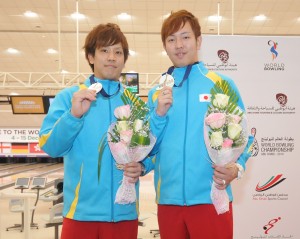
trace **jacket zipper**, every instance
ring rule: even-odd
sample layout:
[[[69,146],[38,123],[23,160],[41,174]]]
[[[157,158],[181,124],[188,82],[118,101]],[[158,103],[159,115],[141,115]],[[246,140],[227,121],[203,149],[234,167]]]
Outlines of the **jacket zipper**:
[[[185,175],[186,167],[185,169],[186,163],[186,137],[187,133],[188,117],[188,101],[189,87],[188,80],[185,82],[187,82],[186,99],[186,115],[185,132],[184,143],[183,160],[183,189],[184,201],[184,205],[187,205],[186,200],[185,182]]]
[[[111,166],[112,164],[111,171],[111,203],[112,201],[111,208],[111,213],[112,217],[111,221],[114,222],[114,206],[113,197],[114,197],[113,193],[114,189],[113,184],[113,158],[111,155]],[[111,124],[112,118],[111,114],[112,112],[111,107],[111,103],[110,99],[108,99],[109,105],[109,121]],[[110,84],[108,84],[108,92],[111,92],[109,91],[110,89]]]

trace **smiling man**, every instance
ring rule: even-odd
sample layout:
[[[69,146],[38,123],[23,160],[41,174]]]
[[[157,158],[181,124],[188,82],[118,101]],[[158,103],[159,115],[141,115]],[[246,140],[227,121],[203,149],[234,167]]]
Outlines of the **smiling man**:
[[[157,142],[151,154],[156,154],[156,160],[154,164],[155,176],[156,201],[158,205],[158,220],[161,239],[233,239],[233,225],[232,204],[230,203],[230,210],[223,214],[218,215],[211,200],[210,192],[213,180],[219,190],[227,190],[231,202],[232,196],[230,183],[241,174],[247,160],[250,156],[249,149],[254,137],[248,140],[248,144],[244,152],[232,167],[220,166],[212,166],[205,146],[203,130],[205,116],[210,99],[211,90],[216,82],[222,79],[228,82],[235,91],[239,97],[238,105],[242,110],[244,108],[241,98],[233,81],[227,77],[207,70],[203,63],[197,59],[201,44],[201,30],[197,17],[185,10],[174,12],[164,21],[161,31],[163,45],[173,65],[163,74],[162,79],[168,79],[168,83],[160,82],[160,86],[152,88],[148,96],[148,103],[151,110],[151,130],[157,138]]]
[[[108,127],[115,121],[114,109],[124,104],[120,96],[124,90],[118,79],[129,55],[128,43],[124,35],[116,24],[109,23],[97,25],[87,36],[84,47],[86,59],[94,73],[80,86],[74,86],[63,90],[57,94],[42,125],[40,132],[40,147],[52,157],[64,157],[64,203],[63,216],[64,216],[61,239],[132,239],[137,238],[138,220],[138,202],[125,205],[115,203],[116,193],[123,176],[123,171],[118,169],[108,146],[103,148],[103,151],[99,150],[103,135],[107,134]],[[136,182],[143,171],[141,164],[134,162],[124,165],[124,174],[130,178],[132,182]],[[138,183],[136,183],[136,190],[138,193]]]

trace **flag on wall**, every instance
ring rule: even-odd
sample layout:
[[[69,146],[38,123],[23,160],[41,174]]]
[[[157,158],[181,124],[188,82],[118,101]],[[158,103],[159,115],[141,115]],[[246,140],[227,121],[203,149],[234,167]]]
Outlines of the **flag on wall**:
[[[45,153],[40,147],[38,143],[29,143],[29,153],[36,154],[45,154]]]
[[[25,154],[29,153],[28,144],[26,143],[12,143],[11,148],[11,153],[21,154]]]
[[[10,154],[11,152],[11,143],[0,143],[0,153],[3,154]]]

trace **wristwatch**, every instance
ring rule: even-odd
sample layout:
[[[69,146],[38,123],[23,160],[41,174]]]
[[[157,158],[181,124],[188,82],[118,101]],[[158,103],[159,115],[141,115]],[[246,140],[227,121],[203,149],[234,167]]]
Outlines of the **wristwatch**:
[[[141,175],[139,176],[144,176],[146,174],[146,170],[144,164],[140,162],[139,162],[141,166],[142,172],[141,170]]]
[[[239,163],[235,163],[235,164],[238,169],[238,174],[237,179],[241,179],[243,175],[244,171],[244,169]]]

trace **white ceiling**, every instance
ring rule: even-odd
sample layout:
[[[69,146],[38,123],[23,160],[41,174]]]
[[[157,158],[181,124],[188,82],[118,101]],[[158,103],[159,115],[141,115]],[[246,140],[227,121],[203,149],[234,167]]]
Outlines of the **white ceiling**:
[[[19,0],[0,0],[0,94],[8,94],[11,90],[3,87],[1,72],[57,72],[65,70],[71,73],[83,72],[88,73],[90,69],[81,50],[87,33],[97,24],[111,22],[118,23],[128,39],[130,49],[135,51],[137,55],[129,57],[124,72],[132,70],[141,73],[158,73],[166,70],[171,64],[167,56],[160,54],[163,50],[160,38],[160,29],[164,15],[173,10],[186,9],[194,13],[198,18],[202,27],[202,34],[209,34],[221,34],[250,35],[300,35],[300,0],[147,0],[78,0]],[[37,117],[32,117],[28,120],[24,120],[24,116],[11,115],[10,106],[0,105],[0,122],[2,126],[28,126],[39,125],[43,116]],[[79,12],[87,16],[87,18],[79,21],[77,34],[76,20],[70,19],[70,14],[76,12],[77,2]],[[208,16],[217,15],[219,2],[219,13],[223,18],[218,29],[217,22],[208,21]],[[120,21],[116,16],[123,12],[132,15],[132,20]],[[25,11],[32,11],[38,14],[38,18],[29,18],[22,16]],[[259,22],[253,20],[255,15],[266,14],[267,20]],[[55,54],[51,55],[46,52],[48,48],[59,49],[60,44],[61,54]],[[9,48],[19,49],[19,54],[11,55],[5,51]],[[58,2],[60,2],[60,14],[58,14]],[[57,33],[60,25],[60,34]]]
[[[300,35],[300,0],[294,0],[158,0],[78,0],[78,11],[88,17],[83,20],[79,20],[79,43],[77,48],[77,40],[76,21],[69,17],[76,9],[76,0],[0,0],[0,72],[55,72],[62,69],[71,72],[90,72],[89,66],[85,60],[82,48],[86,34],[97,24],[111,22],[118,23],[128,39],[130,48],[136,52],[136,56],[130,56],[124,71],[131,71],[157,73],[165,70],[171,64],[167,57],[162,55],[163,48],[160,38],[160,29],[162,22],[162,16],[173,10],[186,9],[194,13],[198,18],[202,27],[202,34],[218,34],[217,23],[208,21],[208,16],[217,14],[218,7],[223,18],[220,23],[219,34],[232,34],[232,24],[233,26],[233,34],[262,35]],[[49,48],[58,49],[59,41],[61,46],[61,57],[57,54],[51,55],[45,52]],[[125,21],[118,20],[117,15],[123,12],[132,15],[132,19]],[[38,18],[28,18],[23,16],[24,11],[32,11],[38,14]],[[267,15],[267,20],[260,22],[254,22],[253,17],[260,14]],[[60,41],[58,40],[58,2],[60,2],[60,26],[61,30]],[[21,54],[11,55],[6,52],[7,48],[14,48],[20,50]],[[79,50],[79,67],[77,67],[77,54]],[[234,21],[232,21],[232,12],[234,16]]]

